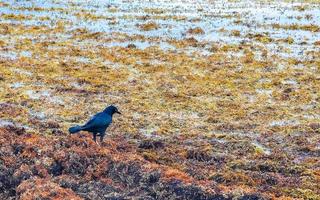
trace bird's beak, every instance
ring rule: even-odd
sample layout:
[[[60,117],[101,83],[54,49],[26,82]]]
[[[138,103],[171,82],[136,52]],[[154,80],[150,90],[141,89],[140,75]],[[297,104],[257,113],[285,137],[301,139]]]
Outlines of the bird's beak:
[[[116,113],[121,114],[119,111],[116,111]]]

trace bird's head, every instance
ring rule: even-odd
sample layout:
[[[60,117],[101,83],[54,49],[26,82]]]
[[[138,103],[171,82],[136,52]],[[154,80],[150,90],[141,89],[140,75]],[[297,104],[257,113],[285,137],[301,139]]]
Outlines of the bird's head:
[[[121,114],[118,110],[117,107],[116,107],[112,105],[110,106],[109,106],[103,111],[110,115],[112,116],[112,115],[116,113]]]

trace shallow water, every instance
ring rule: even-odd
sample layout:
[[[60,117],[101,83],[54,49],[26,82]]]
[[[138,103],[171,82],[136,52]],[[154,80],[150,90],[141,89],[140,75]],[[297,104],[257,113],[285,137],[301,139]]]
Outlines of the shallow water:
[[[85,28],[92,32],[102,32],[108,34],[116,32],[126,34],[130,36],[139,35],[149,38],[160,38],[160,42],[167,39],[183,39],[191,36],[195,38],[199,41],[210,43],[219,41],[227,44],[239,44],[242,40],[246,39],[245,35],[249,33],[254,34],[263,33],[267,33],[269,38],[278,39],[285,39],[289,37],[293,38],[294,44],[283,43],[282,45],[291,51],[277,53],[277,45],[265,45],[270,51],[285,58],[293,56],[299,58],[306,58],[306,50],[314,49],[313,43],[320,40],[320,34],[302,30],[294,30],[276,29],[272,28],[271,24],[290,25],[288,24],[305,25],[315,25],[320,26],[320,9],[310,4],[305,10],[297,10],[298,6],[309,4],[300,3],[277,3],[271,2],[267,3],[263,3],[248,1],[234,2],[216,1],[218,2],[197,1],[196,5],[193,1],[178,1],[169,3],[166,1],[152,1],[148,2],[140,1],[131,2],[121,1],[91,1],[84,4],[80,1],[67,2],[63,1],[32,1],[28,2],[11,0],[6,2],[11,6],[0,8],[0,14],[21,14],[27,16],[32,16],[32,20],[5,20],[2,22],[30,25],[45,25],[50,27],[60,20],[66,21],[71,24],[65,26],[69,29],[80,28]],[[149,22],[155,22],[160,27],[156,30],[144,31],[137,26]],[[203,29],[206,34],[195,35],[186,33],[191,28],[197,27]],[[148,41],[131,41],[139,48],[144,49],[149,45]],[[97,16],[98,19],[82,16],[76,16],[80,8],[92,16]],[[234,30],[240,30],[242,34],[238,37],[230,37],[229,33]],[[108,47],[117,46],[126,46],[127,43],[112,42],[107,44]],[[38,7],[44,9],[39,11],[31,10],[26,10],[25,8]],[[38,21],[39,17],[49,17],[50,20]],[[202,48],[197,48],[191,51],[201,52]],[[296,45],[302,42],[306,42],[306,45]],[[115,23],[110,23],[111,19],[116,19]],[[16,55],[6,55],[14,59]],[[151,15],[153,11],[149,9],[154,9],[155,14]],[[160,43],[159,45],[162,49],[164,46]],[[165,50],[172,48],[165,46]],[[174,19],[177,15],[181,18]],[[140,17],[146,17],[145,21]],[[240,19],[240,23],[234,22]],[[221,28],[226,32],[220,32]]]

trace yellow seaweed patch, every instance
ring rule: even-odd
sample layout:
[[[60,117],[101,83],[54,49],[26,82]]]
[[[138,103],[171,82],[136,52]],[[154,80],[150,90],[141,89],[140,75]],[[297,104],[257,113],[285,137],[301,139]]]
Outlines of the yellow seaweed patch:
[[[159,25],[157,23],[153,22],[149,22],[145,24],[141,24],[137,26],[140,27],[141,30],[146,31],[154,30],[159,28]]]
[[[273,41],[273,39],[267,35],[265,34],[250,34],[250,33],[245,36],[251,39],[254,39],[260,42],[265,43],[269,43]]]
[[[89,12],[78,12],[74,15],[78,18],[88,20],[92,20],[94,21],[102,19],[106,19],[106,17],[93,14]]]
[[[286,25],[276,24],[272,24],[272,27],[276,29],[281,29],[298,30],[302,30],[314,32],[320,32],[320,27],[316,25],[312,24],[308,25],[302,25],[296,24]]]
[[[162,14],[166,11],[160,8],[145,8],[144,11],[145,13],[154,14]]]
[[[240,35],[240,31],[238,30],[232,30],[231,33],[232,37],[233,36],[239,37]]]
[[[190,28],[187,32],[190,34],[203,34],[206,32],[202,31],[204,30],[199,27],[195,27],[197,28]]]
[[[0,17],[4,19],[11,20],[29,20],[33,18],[32,16],[28,16],[20,14],[2,14]]]

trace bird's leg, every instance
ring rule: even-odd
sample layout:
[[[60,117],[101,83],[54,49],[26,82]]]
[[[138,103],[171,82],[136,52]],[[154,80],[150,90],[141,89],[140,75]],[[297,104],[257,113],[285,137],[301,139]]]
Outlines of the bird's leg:
[[[97,133],[93,133],[93,139],[95,143],[97,143],[96,139]]]
[[[104,133],[100,133],[100,143],[102,144],[105,134],[105,131]]]

